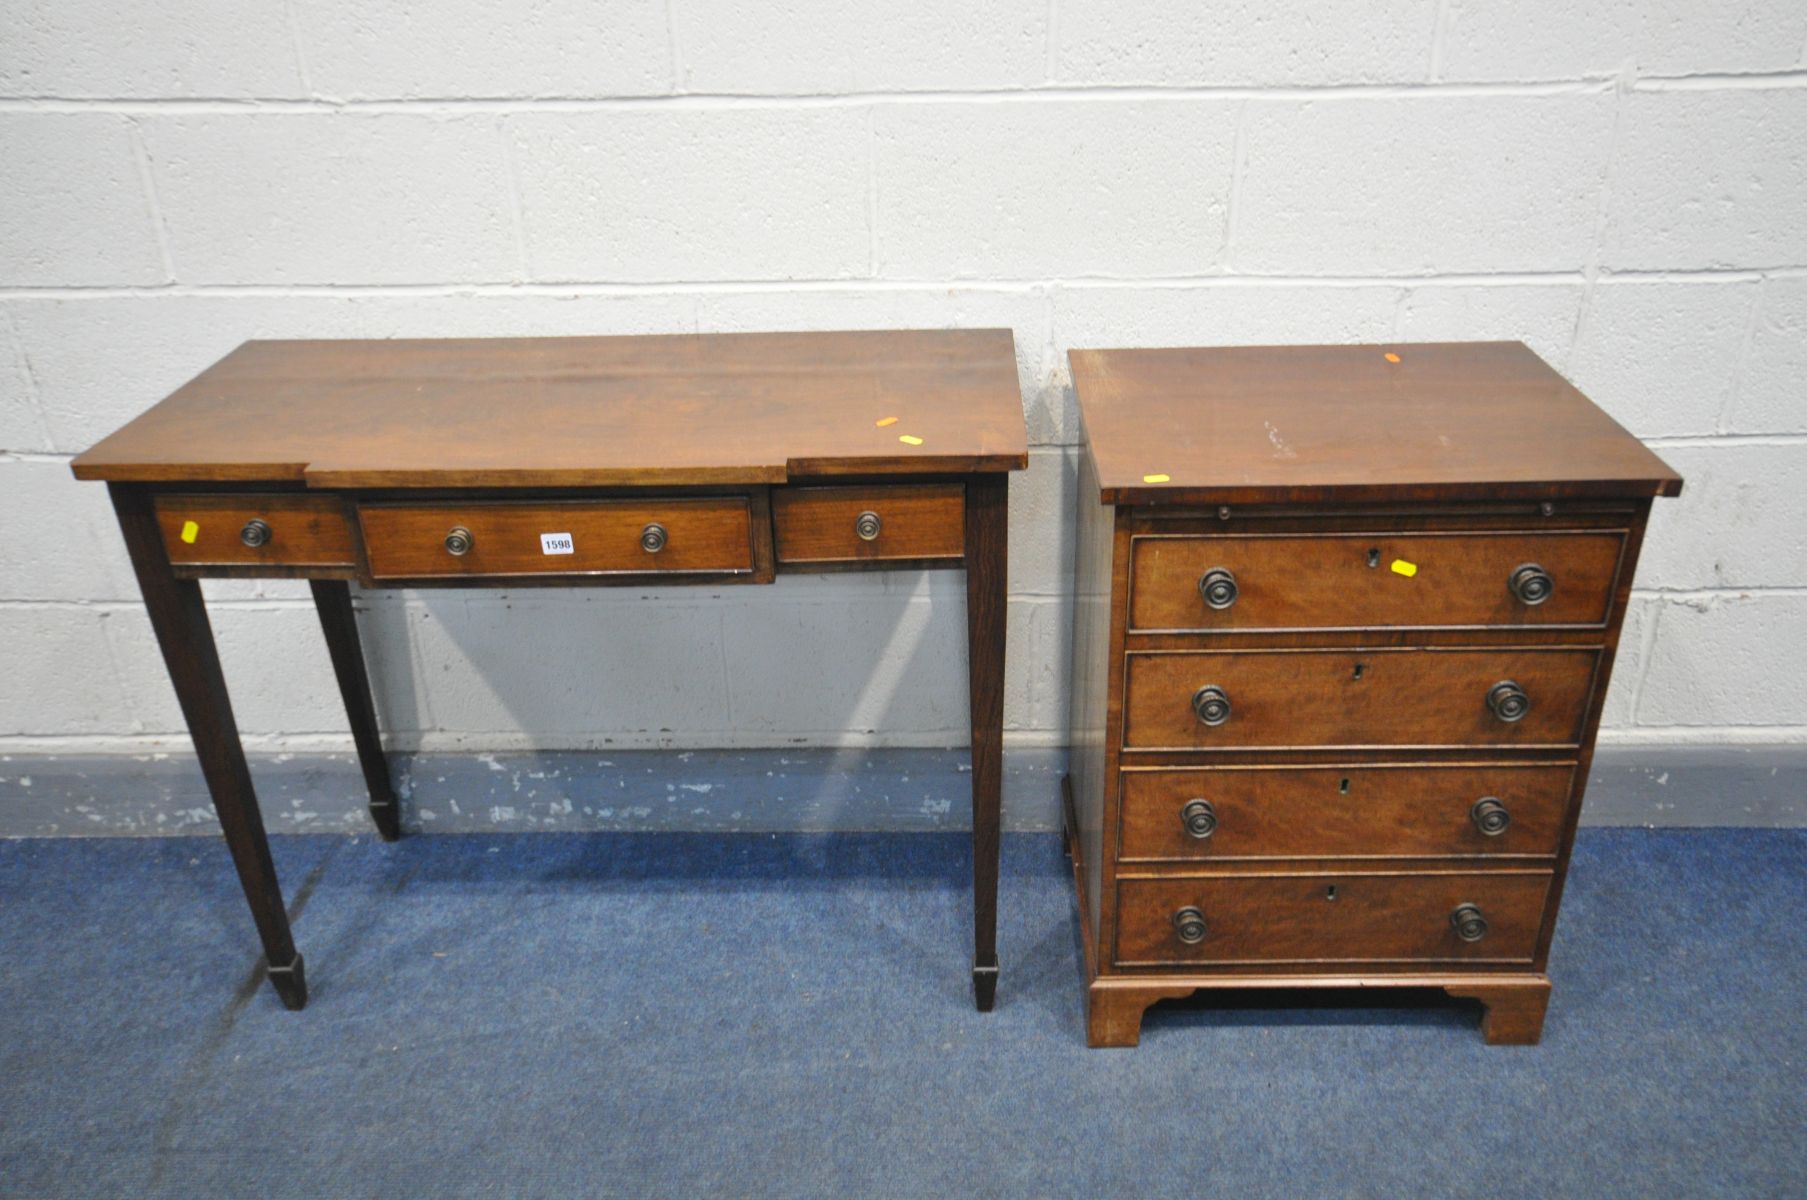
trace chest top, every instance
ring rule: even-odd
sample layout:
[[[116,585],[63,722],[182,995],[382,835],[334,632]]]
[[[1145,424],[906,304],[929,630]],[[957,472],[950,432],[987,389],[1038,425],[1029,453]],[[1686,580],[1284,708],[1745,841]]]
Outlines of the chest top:
[[[1510,500],[1679,494],[1681,479],[1664,463],[1520,342],[1361,346],[1074,350],[1069,361],[1104,504],[1236,504],[1350,500]]]
[[[998,472],[1026,466],[1026,442],[1012,336],[1008,329],[562,338],[248,342],[74,461],[77,478],[122,481],[301,481],[316,487],[585,487],[783,483],[794,476]]]

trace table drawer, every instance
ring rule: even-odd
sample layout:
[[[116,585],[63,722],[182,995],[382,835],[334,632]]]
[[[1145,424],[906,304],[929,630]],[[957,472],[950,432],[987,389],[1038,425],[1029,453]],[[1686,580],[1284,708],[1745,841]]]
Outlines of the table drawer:
[[[359,515],[371,576],[376,579],[594,575],[731,574],[752,572],[754,561],[751,515],[747,497],[728,497],[539,502],[393,504],[373,503],[360,506]]]
[[[1484,648],[1366,648],[1278,651],[1206,651],[1138,652],[1127,655],[1123,741],[1129,749],[1178,750],[1295,747],[1577,745],[1581,738],[1599,656],[1597,648]],[[1528,706],[1514,719],[1507,719],[1519,702]]]
[[[1329,628],[1532,626],[1602,627],[1608,621],[1626,536],[1622,529],[1596,532],[1530,533],[1518,532],[1166,535],[1138,535],[1132,542],[1130,628],[1138,630],[1217,631]]]
[[[153,503],[171,563],[190,566],[354,566],[357,560],[354,541],[344,505],[338,496],[283,493],[162,494]]]
[[[1520,855],[1553,857],[1557,851],[1574,769],[1570,764],[1494,764],[1447,766],[1361,765],[1131,769],[1121,773],[1119,861],[1194,861],[1281,858],[1473,856]]]
[[[852,563],[865,561],[955,559],[964,556],[964,493],[960,484],[941,485],[798,487],[773,490],[777,559],[784,563]]]
[[[1533,958],[1552,873],[1516,872],[1295,874],[1125,879],[1119,883],[1117,963],[1124,966],[1200,964],[1529,961]]]

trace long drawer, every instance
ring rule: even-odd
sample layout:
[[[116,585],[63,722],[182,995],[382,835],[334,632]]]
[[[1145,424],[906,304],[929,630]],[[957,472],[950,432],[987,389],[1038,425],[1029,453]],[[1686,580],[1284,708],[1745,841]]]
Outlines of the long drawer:
[[[1532,959],[1552,874],[1547,871],[1492,871],[1460,873],[1289,874],[1120,879],[1116,962],[1124,967],[1205,964],[1420,962],[1527,962]]]
[[[1569,764],[1490,763],[1479,765],[1208,766],[1130,769],[1122,772],[1118,860],[1127,862],[1206,861],[1290,858],[1480,856],[1555,856],[1575,768]]]
[[[1600,654],[1595,647],[1506,649],[1366,648],[1269,651],[1146,651],[1127,654],[1123,739],[1127,749],[1170,750],[1391,746],[1571,746],[1579,744]]]
[[[1603,626],[1608,621],[1626,536],[1623,530],[1548,533],[1471,531],[1402,533],[1138,535],[1132,541],[1129,620],[1131,630],[1205,632],[1331,628],[1411,628],[1507,626]]]
[[[374,579],[414,579],[440,577],[507,577],[549,575],[657,575],[677,573],[731,574],[752,572],[754,561],[750,507],[746,497],[722,497],[549,502],[435,503],[368,503],[360,506],[359,515],[370,572]]]

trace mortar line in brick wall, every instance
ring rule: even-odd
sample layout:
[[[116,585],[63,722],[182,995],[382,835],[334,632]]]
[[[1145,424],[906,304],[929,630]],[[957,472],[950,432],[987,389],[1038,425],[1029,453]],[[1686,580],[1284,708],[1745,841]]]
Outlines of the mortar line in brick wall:
[[[876,279],[879,273],[878,192],[878,152],[876,130],[876,107],[868,107],[864,110],[867,147],[866,176],[866,212],[868,239],[868,277]]]
[[[495,131],[498,138],[509,192],[510,214],[517,259],[517,282],[525,282],[532,274],[525,229],[524,204],[514,143],[511,139],[507,116],[498,116],[495,121]]]
[[[0,300],[151,298],[161,296],[276,298],[345,296],[415,298],[428,297],[632,295],[641,294],[719,294],[858,291],[937,292],[980,291],[1023,293],[1054,286],[1080,288],[1292,287],[1301,285],[1339,287],[1399,286],[1539,285],[1582,282],[1576,271],[1346,276],[1236,275],[1212,274],[1138,277],[882,278],[848,277],[819,279],[695,280],[587,282],[572,281],[425,283],[397,284],[265,283],[247,284],[195,283],[149,286],[123,285],[0,285]]]
[[[987,89],[866,90],[829,93],[780,93],[688,92],[610,97],[541,96],[537,97],[338,98],[248,97],[173,98],[36,96],[0,98],[0,112],[114,112],[150,115],[182,115],[274,113],[436,114],[484,112],[581,112],[655,108],[679,110],[861,107],[868,104],[1061,103],[1086,100],[1112,102],[1219,100],[1322,101],[1340,99],[1511,97],[1602,94],[1615,85],[1612,77],[1584,77],[1570,80],[1523,82],[1407,82],[1269,86],[1252,84],[1207,86],[1143,84],[1069,84]],[[1783,76],[1777,86],[1796,86],[1792,75]]]
[[[151,224],[154,238],[167,281],[173,284],[177,279],[162,208],[156,186],[148,147],[142,129],[137,120],[130,120],[130,139],[133,157]]]
[[[1807,444],[1807,434],[1788,433],[1762,434],[1715,433],[1694,435],[1658,436],[1641,439],[1651,448],[1734,446],[1752,445],[1767,446],[1797,446]]]
[[[665,0],[664,6],[669,62],[669,87],[673,95],[684,91],[683,57],[680,43],[676,10],[677,0]]]
[[[55,446],[55,440],[42,407],[38,380],[11,310],[0,305],[0,320],[4,325],[11,357],[25,383],[25,401],[27,410],[40,437],[40,445],[47,447]],[[66,462],[70,456],[22,450],[0,451],[0,459],[28,462],[51,461]]]
[[[1633,587],[1632,598],[1647,600],[1659,600],[1669,604],[1709,603],[1729,599],[1754,598],[1779,599],[1807,599],[1807,586],[1773,585],[1756,585],[1743,587],[1729,586],[1703,588]]]
[[[1625,79],[1622,73],[1613,89],[1613,113],[1607,153],[1598,191],[1588,258],[1583,270],[1585,285],[1571,334],[1570,355],[1576,354],[1584,344],[1590,326],[1609,224],[1614,165],[1618,159],[1625,117]]]
[[[1601,744],[1647,745],[1669,744],[1686,745],[1712,745],[1720,743],[1739,745],[1754,745],[1807,742],[1807,726],[1793,725],[1737,725],[1655,726],[1602,726],[1598,740]]]
[[[703,280],[476,282],[442,283],[192,283],[153,285],[0,285],[0,300],[149,298],[161,296],[276,298],[355,296],[367,297],[618,296],[649,294],[727,295],[805,291],[990,292],[1014,294],[1049,288],[1136,289],[1340,287],[1532,286],[1587,283],[1585,270],[1446,272],[1356,275],[1228,274],[1219,273],[1160,276],[1107,276],[954,278],[934,277]],[[1807,277],[1807,265],[1781,264],[1761,267],[1599,271],[1600,282],[1744,282]]]
[[[1722,402],[1715,421],[1715,432],[1722,435],[1730,429],[1731,417],[1741,395],[1742,386],[1747,379],[1746,368],[1751,358],[1768,287],[1760,283],[1753,290],[1748,303],[1745,325],[1731,375],[1731,383]]]
[[[1224,230],[1218,258],[1218,268],[1226,277],[1230,277],[1235,259],[1236,239],[1245,171],[1244,162],[1247,150],[1247,132],[1249,104],[1245,102],[1238,106],[1232,145],[1231,178],[1229,183]]]
[[[1729,73],[1705,73],[1670,76],[1642,76],[1632,82],[1632,91],[1656,91],[1761,90],[1795,88],[1807,86],[1807,69],[1775,72]]]
[[[1427,79],[1434,84],[1442,81],[1443,63],[1451,7],[1450,0],[1438,0],[1433,13]]]
[[[312,85],[310,64],[308,60],[297,14],[295,0],[283,0],[285,19],[290,35],[297,73],[302,90],[310,96],[317,95]]]
[[[1625,710],[1635,723],[1637,709],[1642,697],[1645,683],[1649,671],[1657,628],[1661,620],[1664,604],[1654,603],[1647,606],[1648,617],[1640,633],[1637,659],[1634,673],[1630,681],[1630,694]],[[1633,599],[1651,599],[1648,597],[1638,597],[1634,588]]]

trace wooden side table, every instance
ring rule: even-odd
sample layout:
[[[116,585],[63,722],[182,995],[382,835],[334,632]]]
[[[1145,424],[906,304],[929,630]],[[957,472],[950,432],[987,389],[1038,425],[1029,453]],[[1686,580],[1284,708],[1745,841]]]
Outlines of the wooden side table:
[[[381,833],[392,840],[401,829],[351,605],[350,584],[387,587],[770,583],[777,572],[963,567],[966,571],[973,773],[974,993],[979,1010],[992,1008],[999,970],[995,944],[1006,611],[1007,477],[1028,462],[1011,332],[983,330],[531,339],[249,342],[73,462],[76,478],[107,481],[140,586],[283,1004],[301,1009],[307,990],[197,579],[255,577],[309,579]]]
[[[1546,963],[1598,725],[1651,499],[1680,493],[1677,475],[1520,343],[1448,345],[1073,351],[1070,357],[1085,429],[1080,475],[1068,827],[1087,966],[1089,1042],[1134,1046],[1147,1005],[1201,989],[1431,986],[1483,1002],[1489,1042],[1536,1042],[1550,988]]]

